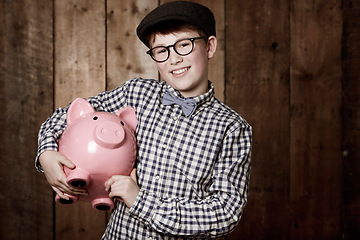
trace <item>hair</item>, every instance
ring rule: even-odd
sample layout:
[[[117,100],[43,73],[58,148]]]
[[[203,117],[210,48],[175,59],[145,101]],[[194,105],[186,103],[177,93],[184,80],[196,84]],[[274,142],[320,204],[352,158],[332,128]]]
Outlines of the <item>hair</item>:
[[[149,44],[151,40],[154,35],[159,34],[165,35],[168,34],[179,31],[196,31],[200,34],[198,35],[205,37],[207,40],[209,36],[199,27],[182,21],[174,20],[175,21],[171,21],[161,22],[155,25],[146,32],[146,39]]]

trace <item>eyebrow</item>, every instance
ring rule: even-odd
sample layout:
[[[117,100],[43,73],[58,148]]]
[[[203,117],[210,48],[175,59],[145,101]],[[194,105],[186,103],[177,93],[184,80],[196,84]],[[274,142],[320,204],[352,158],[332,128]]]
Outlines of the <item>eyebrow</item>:
[[[150,50],[152,48],[161,46],[166,47],[170,45],[172,45],[176,42],[183,39],[190,38],[192,37],[188,37],[184,36],[182,37],[180,37],[176,39],[173,43],[168,45],[164,44],[164,43],[151,46],[150,46]],[[156,42],[154,41],[149,41],[150,45],[151,45],[151,42]],[[156,37],[152,38],[155,39],[155,38]]]
[[[160,46],[169,46],[163,43],[160,44],[155,44],[150,48],[152,48]],[[174,43],[177,41],[179,40],[177,40],[176,39]],[[172,45],[171,43],[170,45]]]
[[[166,47],[174,45],[175,43],[181,40],[184,40],[192,37],[184,37],[186,36],[178,38],[171,44],[167,44],[169,45],[163,44],[161,44],[150,46],[150,49],[157,47]]]

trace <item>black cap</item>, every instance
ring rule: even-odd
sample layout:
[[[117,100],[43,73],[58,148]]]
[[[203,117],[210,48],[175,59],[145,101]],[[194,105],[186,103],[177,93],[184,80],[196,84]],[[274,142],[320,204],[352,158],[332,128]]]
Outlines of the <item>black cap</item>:
[[[145,37],[149,34],[148,30],[155,25],[161,22],[171,21],[175,20],[182,21],[189,24],[196,26],[203,30],[207,36],[216,36],[215,23],[215,19],[213,14],[210,9],[200,4],[192,2],[184,1],[173,1],[161,5],[150,12],[140,23],[137,28],[137,34],[140,40],[147,46],[149,46],[148,41]]]

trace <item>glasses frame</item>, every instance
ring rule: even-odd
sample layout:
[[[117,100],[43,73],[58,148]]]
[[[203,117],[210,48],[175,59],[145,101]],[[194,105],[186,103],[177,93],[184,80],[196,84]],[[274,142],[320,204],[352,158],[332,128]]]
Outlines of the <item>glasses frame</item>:
[[[174,50],[178,55],[183,56],[189,55],[193,50],[194,48],[194,41],[199,39],[203,39],[206,40],[206,38],[202,36],[198,37],[188,38],[180,39],[173,44],[172,45],[164,46],[159,46],[152,48],[145,53],[149,54],[154,61],[160,63],[164,62],[168,60],[170,56],[170,49],[172,46]],[[176,50],[175,45],[181,41],[183,41],[184,40],[190,40],[192,44],[191,50],[189,52],[185,54],[181,54]],[[159,61],[154,58],[153,54],[152,54],[154,49],[156,49],[157,48],[165,48],[167,51],[167,56],[165,60]]]

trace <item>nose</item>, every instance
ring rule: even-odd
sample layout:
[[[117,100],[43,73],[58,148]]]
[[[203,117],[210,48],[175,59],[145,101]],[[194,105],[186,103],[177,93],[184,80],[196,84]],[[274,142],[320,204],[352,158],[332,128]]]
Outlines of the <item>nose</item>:
[[[174,49],[174,47],[173,47],[169,49],[169,60],[170,64],[174,65],[182,62],[183,61],[183,57],[176,53]]]
[[[100,123],[95,129],[94,136],[95,142],[99,145],[103,147],[112,149],[120,147],[123,142],[124,142],[125,136],[125,132],[123,128],[119,123],[108,121]]]

